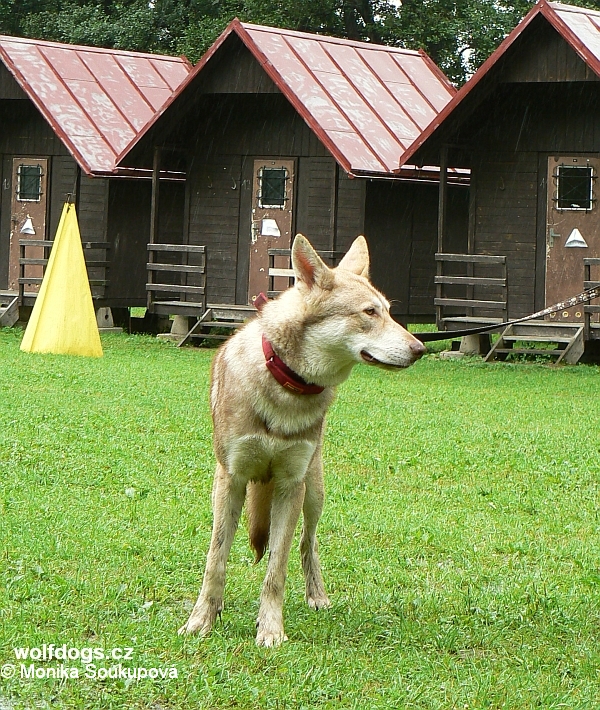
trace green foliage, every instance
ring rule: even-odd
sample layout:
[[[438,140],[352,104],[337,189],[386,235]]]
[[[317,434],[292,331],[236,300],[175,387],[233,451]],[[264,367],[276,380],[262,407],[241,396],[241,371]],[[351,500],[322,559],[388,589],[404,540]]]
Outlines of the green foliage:
[[[459,83],[485,59],[532,4],[532,0],[497,1],[492,0],[364,0],[260,0],[97,0],[0,0],[0,32],[74,43],[176,54],[184,53],[194,62],[201,56],[234,17],[250,22],[414,48],[424,48],[453,80]]]
[[[465,77],[473,73],[478,67],[494,50],[530,8],[533,3],[529,0],[516,0],[512,2],[489,0],[403,0],[401,10],[391,21],[389,38],[396,37],[400,45],[415,49],[423,48],[454,82],[462,83]]]
[[[136,50],[185,55],[196,62],[234,17],[249,22],[426,50],[455,83],[460,84],[484,61],[532,6],[534,0],[310,0],[152,0],[0,0],[0,32],[68,42]],[[572,0],[573,4],[596,8],[600,7],[600,0]]]

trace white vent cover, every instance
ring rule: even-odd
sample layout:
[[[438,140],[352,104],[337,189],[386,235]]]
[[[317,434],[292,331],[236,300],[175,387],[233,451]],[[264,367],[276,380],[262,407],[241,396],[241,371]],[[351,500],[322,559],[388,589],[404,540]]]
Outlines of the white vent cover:
[[[280,237],[281,235],[280,230],[277,223],[275,219],[269,218],[263,218],[261,225],[261,236],[265,236]]]
[[[28,214],[27,218],[20,231],[20,233],[24,234],[35,235],[36,233],[34,228],[33,225],[31,217]]]
[[[570,234],[565,244],[565,247],[588,247],[588,245],[580,232],[577,228],[574,228]]]

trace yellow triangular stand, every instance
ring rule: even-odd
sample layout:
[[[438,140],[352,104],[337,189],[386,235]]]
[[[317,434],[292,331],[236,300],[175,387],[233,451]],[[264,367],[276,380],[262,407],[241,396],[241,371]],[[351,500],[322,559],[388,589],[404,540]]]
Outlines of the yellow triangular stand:
[[[20,349],[26,352],[64,354],[99,357],[103,355],[85,262],[79,229],[74,204],[65,203],[45,273]]]

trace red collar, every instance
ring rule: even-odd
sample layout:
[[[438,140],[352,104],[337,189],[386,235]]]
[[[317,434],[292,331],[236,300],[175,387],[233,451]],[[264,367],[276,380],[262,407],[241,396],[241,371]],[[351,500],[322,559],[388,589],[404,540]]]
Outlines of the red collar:
[[[320,386],[308,383],[286,365],[275,353],[271,344],[263,333],[262,338],[262,346],[266,361],[266,366],[276,380],[284,387],[293,393],[302,395],[322,393],[325,388]]]

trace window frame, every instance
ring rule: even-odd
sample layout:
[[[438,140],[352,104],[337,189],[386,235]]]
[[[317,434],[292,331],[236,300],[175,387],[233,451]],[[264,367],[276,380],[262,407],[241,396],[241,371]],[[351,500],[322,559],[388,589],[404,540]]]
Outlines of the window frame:
[[[278,167],[264,166],[259,169],[258,174],[258,192],[257,199],[259,209],[277,209],[284,210],[289,199],[287,187],[287,184],[290,178],[289,170],[284,166]],[[284,172],[283,183],[283,189],[282,204],[277,204],[263,201],[263,176],[266,171],[273,172]]]
[[[34,165],[30,165],[23,163],[17,166],[17,175],[16,198],[17,202],[31,202],[40,203],[42,199],[43,176],[44,176],[43,168],[40,164]],[[31,197],[21,197],[22,177],[23,179],[22,170],[23,168],[28,169],[34,169],[38,171],[37,180],[38,178],[38,194],[37,198]]]
[[[555,175],[556,185],[556,196],[554,200],[556,210],[562,212],[566,211],[591,212],[594,208],[595,201],[594,197],[594,182],[597,176],[592,165],[574,165],[562,164],[557,166]],[[588,200],[589,206],[580,207],[568,206],[561,206],[561,197],[560,193],[561,187],[561,180],[565,178],[560,175],[562,169],[573,170],[585,170],[589,171],[589,196]]]

